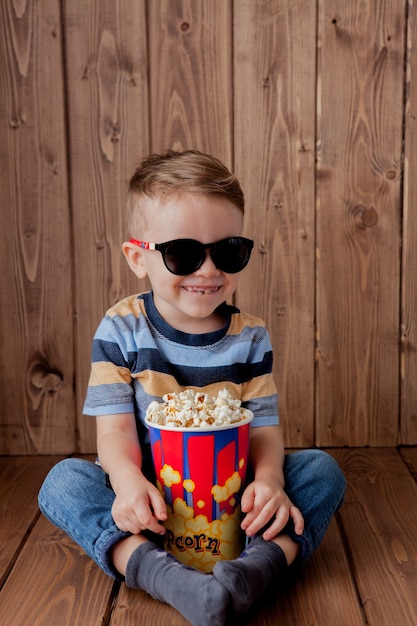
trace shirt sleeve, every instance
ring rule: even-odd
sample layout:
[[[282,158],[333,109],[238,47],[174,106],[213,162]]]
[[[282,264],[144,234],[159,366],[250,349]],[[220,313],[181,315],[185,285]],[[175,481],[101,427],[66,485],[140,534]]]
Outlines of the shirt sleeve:
[[[134,404],[131,372],[129,364],[129,333],[119,325],[117,317],[106,315],[98,328],[93,341],[91,370],[83,413],[92,416],[133,412]]]
[[[254,413],[253,427],[266,426],[279,424],[278,399],[277,389],[273,377],[273,353],[269,333],[263,323],[256,326],[251,326],[251,346],[249,354],[249,360],[251,371],[251,377],[243,384],[242,395],[242,401],[243,405]]]

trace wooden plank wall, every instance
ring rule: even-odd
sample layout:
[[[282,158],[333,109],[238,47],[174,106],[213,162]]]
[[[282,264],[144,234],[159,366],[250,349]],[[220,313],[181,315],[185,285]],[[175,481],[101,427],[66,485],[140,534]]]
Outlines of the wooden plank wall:
[[[123,296],[147,288],[128,272],[122,258],[124,188],[134,165],[149,151],[195,148],[215,154],[238,173],[247,196],[246,234],[257,239],[252,261],[243,276],[235,299],[238,305],[266,319],[272,335],[281,414],[288,447],[417,444],[417,216],[416,49],[417,24],[415,0],[192,0],[12,0],[0,3],[0,169],[1,271],[0,454],[94,452],[94,420],[80,415],[88,377],[91,339],[105,309]]]

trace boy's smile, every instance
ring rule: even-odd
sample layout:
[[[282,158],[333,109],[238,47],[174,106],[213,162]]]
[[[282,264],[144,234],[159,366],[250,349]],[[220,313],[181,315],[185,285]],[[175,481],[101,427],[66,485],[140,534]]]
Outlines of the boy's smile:
[[[212,293],[216,293],[219,289],[219,287],[206,288],[202,287],[184,287],[188,292],[192,293],[196,293],[201,296],[206,295]]]
[[[225,273],[216,267],[207,248],[204,263],[195,272],[185,276],[174,275],[165,267],[161,253],[156,250],[147,250],[132,248],[131,244],[125,243],[123,249],[131,268],[141,278],[148,276],[153,290],[155,305],[162,317],[173,327],[186,333],[207,333],[221,328],[225,322],[216,311],[220,304],[231,297],[237,286],[239,273],[233,274]],[[142,240],[160,243],[177,239],[192,239],[202,242],[217,242],[229,237],[241,236],[243,224],[243,213],[227,198],[188,192],[165,199],[150,199],[145,209],[147,217],[147,225],[145,232],[136,234]]]

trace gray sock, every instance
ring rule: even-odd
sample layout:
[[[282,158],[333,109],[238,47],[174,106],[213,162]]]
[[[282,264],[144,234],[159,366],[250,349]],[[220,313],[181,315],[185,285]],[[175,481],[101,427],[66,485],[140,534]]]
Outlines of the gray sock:
[[[277,578],[279,574],[287,570],[288,566],[284,552],[277,544],[271,541],[266,541],[261,537],[256,537],[238,559],[230,561],[220,561],[214,566],[213,574],[228,590],[232,598],[234,612],[238,614],[244,614],[273,581]]]
[[[125,579],[128,587],[144,590],[153,597],[169,604],[181,613],[194,626],[223,626],[231,600],[228,590],[212,575],[203,573],[179,563],[172,555],[159,548],[151,542],[147,542],[140,545],[133,553],[128,561]]]

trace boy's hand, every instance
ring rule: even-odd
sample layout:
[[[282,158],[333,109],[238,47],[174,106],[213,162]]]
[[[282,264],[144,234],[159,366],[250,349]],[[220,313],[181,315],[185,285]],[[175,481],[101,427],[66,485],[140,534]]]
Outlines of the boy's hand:
[[[271,519],[275,517],[274,521],[262,535],[265,540],[272,540],[276,535],[280,533],[290,518],[293,520],[296,534],[301,535],[304,529],[304,520],[300,511],[289,499],[283,488],[278,487],[274,484],[267,481],[256,480],[249,484],[242,495],[241,506],[242,512],[247,513],[241,525],[247,536],[251,537],[262,529]]]
[[[108,475],[116,496],[112,509],[112,516],[117,526],[123,531],[138,534],[146,529],[161,535],[165,534],[165,530],[159,522],[167,519],[167,511],[165,503],[157,488],[145,478],[141,470],[142,460],[142,454],[136,426],[135,416],[133,412],[113,415],[97,416],[97,441],[98,455],[102,468]]]
[[[122,530],[133,534],[137,534],[146,529],[160,535],[165,534],[165,529],[159,522],[167,519],[167,514],[166,505],[161,495],[155,486],[144,477],[137,478],[135,482],[131,481],[121,488],[119,487],[112,509],[112,516],[117,526]]]

